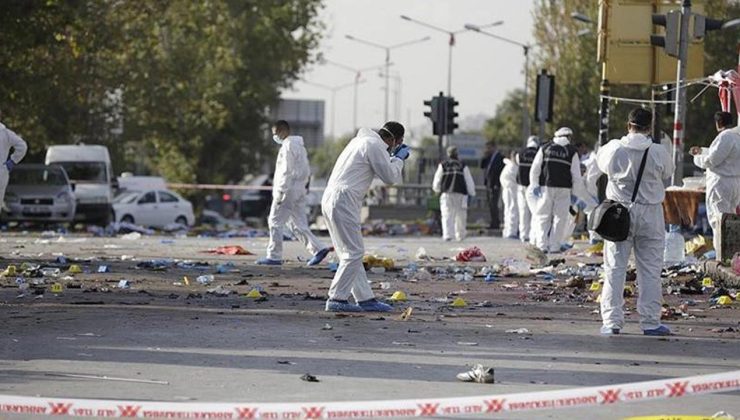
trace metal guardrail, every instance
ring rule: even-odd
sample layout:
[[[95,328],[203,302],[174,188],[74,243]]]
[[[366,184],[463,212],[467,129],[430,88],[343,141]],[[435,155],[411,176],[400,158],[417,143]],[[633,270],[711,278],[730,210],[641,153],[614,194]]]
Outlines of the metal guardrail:
[[[430,199],[437,197],[429,184],[400,184],[398,185],[384,185],[372,187],[368,193],[366,200],[367,204],[388,206],[388,205],[416,207],[421,206],[428,207]],[[260,186],[228,184],[201,184],[167,183],[168,188],[177,189],[218,190],[224,191],[228,190],[251,191],[272,191],[272,186]],[[476,196],[471,198],[468,208],[482,208],[487,207],[486,192],[485,187],[476,187]],[[310,187],[308,191],[315,192],[323,192],[326,187]]]

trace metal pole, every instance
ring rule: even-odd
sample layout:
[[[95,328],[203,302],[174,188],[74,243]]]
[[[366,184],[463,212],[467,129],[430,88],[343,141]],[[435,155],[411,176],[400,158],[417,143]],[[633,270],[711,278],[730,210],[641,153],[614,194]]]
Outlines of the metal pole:
[[[389,77],[390,55],[390,48],[386,48],[385,72],[385,102],[384,117],[384,121],[386,122],[388,121],[389,103]]]
[[[450,33],[449,45],[448,60],[448,75],[447,92],[447,96],[452,96],[451,87],[451,83],[452,61],[452,54],[454,43],[454,34]]]
[[[335,133],[335,99],[337,90],[336,89],[332,89],[332,99],[331,112],[332,116],[331,129],[331,136],[333,140],[336,140]]]
[[[609,103],[610,88],[609,81],[603,78],[600,85],[600,93],[601,99],[599,119],[599,144],[603,146],[609,142]]]
[[[683,0],[681,15],[681,19],[679,43],[679,55],[677,69],[676,102],[676,107],[674,123],[674,131],[673,135],[674,139],[673,158],[675,165],[675,169],[672,180],[672,185],[678,185],[682,183],[683,176],[684,148],[684,127],[686,112],[686,106],[687,94],[686,89],[682,84],[685,78],[687,66],[688,36],[689,23],[691,15],[691,0]]]
[[[522,132],[524,145],[526,146],[527,139],[531,133],[530,124],[529,112],[528,107],[529,102],[528,95],[528,78],[529,56],[528,54],[529,50],[529,46],[524,46],[523,49],[525,59],[524,70],[524,88],[523,95],[522,114]]]
[[[353,116],[353,130],[355,133],[358,129],[357,122],[357,118],[358,96],[358,88],[360,77],[360,76],[359,72],[356,76],[354,86],[354,93]]]

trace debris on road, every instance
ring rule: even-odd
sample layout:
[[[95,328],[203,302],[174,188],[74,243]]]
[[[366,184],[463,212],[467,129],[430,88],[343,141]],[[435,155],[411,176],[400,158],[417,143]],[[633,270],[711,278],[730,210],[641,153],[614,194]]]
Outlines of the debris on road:
[[[530,334],[530,331],[526,328],[520,328],[516,329],[509,329],[505,331],[505,333],[522,334]]]
[[[461,373],[456,376],[458,380],[463,382],[486,383],[494,383],[494,368],[490,367],[484,367],[481,363],[473,366],[471,370]]]
[[[455,256],[455,261],[462,262],[486,262],[486,257],[482,252],[477,246],[473,246],[462,250]]]
[[[311,373],[306,373],[299,378],[302,380],[308,382],[316,382],[316,383],[320,382],[318,378],[316,376],[309,374]]]
[[[208,250],[203,252],[214,254],[223,255],[254,255],[253,253],[245,249],[241,246],[237,245],[232,245],[230,246],[223,246]]]

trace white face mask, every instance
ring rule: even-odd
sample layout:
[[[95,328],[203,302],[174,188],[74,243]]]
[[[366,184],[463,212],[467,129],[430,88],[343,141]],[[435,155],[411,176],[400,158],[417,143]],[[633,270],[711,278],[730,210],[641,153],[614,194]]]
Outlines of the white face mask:
[[[283,141],[276,133],[274,136],[273,134],[273,141],[279,145],[282,145]]]

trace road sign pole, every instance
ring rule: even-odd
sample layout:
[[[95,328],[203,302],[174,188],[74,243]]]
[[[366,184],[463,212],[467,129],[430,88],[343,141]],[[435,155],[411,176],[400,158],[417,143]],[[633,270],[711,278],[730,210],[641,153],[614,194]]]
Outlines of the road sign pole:
[[[682,184],[683,174],[684,152],[685,124],[687,94],[686,89],[683,85],[686,74],[687,66],[689,35],[689,23],[691,16],[691,0],[683,0],[681,14],[681,18],[679,44],[679,54],[677,68],[676,99],[676,106],[674,123],[673,144],[673,158],[675,165],[675,170],[672,179],[672,185],[678,185]]]

